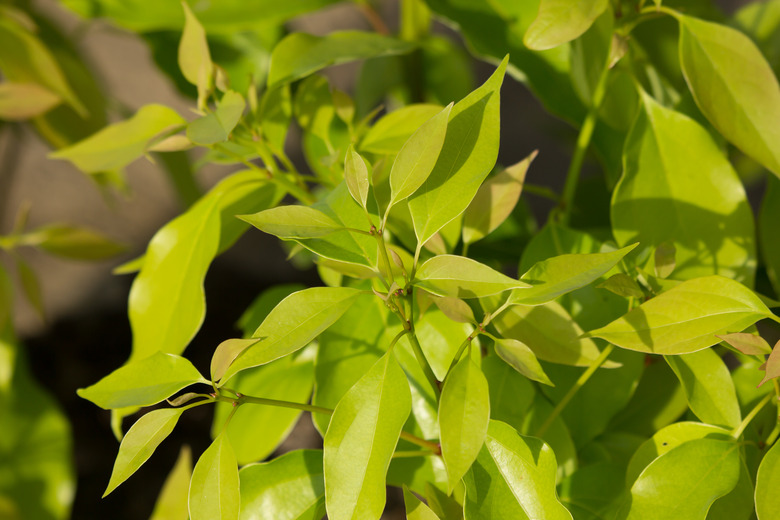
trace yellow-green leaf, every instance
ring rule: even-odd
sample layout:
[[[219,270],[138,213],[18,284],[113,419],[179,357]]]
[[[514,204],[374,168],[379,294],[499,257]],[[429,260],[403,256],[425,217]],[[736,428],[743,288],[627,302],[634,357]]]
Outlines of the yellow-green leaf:
[[[602,14],[609,4],[608,0],[541,0],[538,13],[536,17],[526,32],[523,41],[528,48],[539,51],[552,48],[577,38],[588,30],[595,20]]]
[[[190,448],[186,445],[181,448],[179,456],[174,466],[165,481],[149,520],[188,520],[188,493],[192,470],[192,457]]]
[[[209,145],[227,141],[231,133],[241,119],[245,106],[245,101],[241,94],[234,91],[227,91],[217,105],[216,110],[190,123],[187,128],[187,138],[194,143],[202,145]]]
[[[188,82],[196,86],[198,90],[198,105],[202,108],[205,104],[206,96],[210,87],[214,73],[214,67],[211,58],[205,31],[187,3],[182,0],[181,4],[185,15],[184,27],[178,49],[178,63],[182,74]]]
[[[260,230],[283,239],[308,238],[315,238],[324,236],[345,228],[323,212],[311,207],[298,205],[288,205],[273,208],[251,215],[243,215],[238,217]]]
[[[776,442],[768,452],[764,456],[760,464],[756,478],[755,497],[756,512],[759,520],[772,520],[776,515],[780,507],[780,495],[777,491],[780,484],[780,443]]]
[[[404,485],[403,490],[406,515],[407,520],[439,520],[439,517],[424,503],[416,496],[412,493],[406,485]]]
[[[190,485],[188,506],[191,520],[238,520],[240,499],[238,466],[227,435],[224,433],[217,437],[214,441],[198,460],[193,471]]]
[[[554,386],[552,382],[544,371],[533,352],[529,347],[520,341],[512,339],[495,338],[495,349],[497,355],[521,374],[530,379],[547,385]]]
[[[346,153],[345,164],[344,178],[349,191],[354,200],[364,208],[367,206],[368,195],[370,186],[369,181],[368,168],[365,161],[354,149],[351,144]]]
[[[422,264],[419,268],[415,276],[414,284],[418,287],[438,296],[447,296],[457,298],[476,298],[488,296],[516,288],[528,288],[528,284],[505,275],[481,263],[466,257],[454,255],[439,255],[433,257]]]
[[[62,102],[60,97],[46,88],[35,83],[22,83],[2,82],[0,86],[0,120],[26,120],[41,115]]]

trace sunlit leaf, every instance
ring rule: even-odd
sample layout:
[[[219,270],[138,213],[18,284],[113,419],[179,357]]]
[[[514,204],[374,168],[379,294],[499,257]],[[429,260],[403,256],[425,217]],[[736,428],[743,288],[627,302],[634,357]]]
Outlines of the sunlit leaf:
[[[330,234],[337,231],[343,230],[343,226],[321,211],[311,207],[298,205],[288,205],[268,209],[253,215],[245,215],[238,217],[261,230],[283,239],[306,238],[316,238]]]
[[[191,520],[238,520],[240,498],[238,469],[235,457],[227,435],[223,433],[215,439],[209,447],[201,456],[195,466],[192,475],[189,492],[189,511]]]
[[[780,495],[776,492],[780,483],[780,444],[776,443],[764,456],[759,467],[755,486],[755,502],[756,512],[759,520],[770,520],[775,516],[780,505]]]
[[[497,338],[495,341],[496,354],[507,363],[520,373],[532,380],[549,385],[553,385],[553,383],[545,373],[538,361],[532,350],[518,340]]]
[[[231,133],[240,120],[245,107],[245,100],[239,93],[232,91],[227,91],[217,105],[216,110],[190,123],[187,128],[187,137],[194,143],[202,145],[208,145],[227,141]]]
[[[367,206],[368,195],[370,186],[368,172],[368,168],[363,158],[350,146],[346,153],[344,178],[349,191],[355,201],[363,207]]]
[[[610,4],[607,0],[589,0],[572,2],[565,0],[541,0],[538,14],[525,34],[523,40],[526,46],[534,50],[543,50],[552,48],[572,40],[582,35]]]
[[[451,255],[439,255],[431,258],[420,266],[415,276],[415,285],[435,295],[459,298],[475,298],[488,296],[518,287],[524,288],[529,286],[525,283],[511,278],[481,263],[466,257]]]
[[[198,103],[200,107],[204,106],[206,97],[214,75],[214,66],[212,62],[205,31],[188,4],[182,1],[181,5],[185,15],[185,21],[178,49],[178,64],[181,72],[188,82],[196,86],[198,90]]]
[[[407,520],[440,520],[438,516],[424,503],[411,492],[408,487],[404,486],[403,489],[405,508]]]
[[[430,104],[413,104],[402,107],[383,116],[368,130],[359,145],[359,149],[365,152],[380,154],[396,154],[404,144],[419,128],[442,110],[441,106]]]

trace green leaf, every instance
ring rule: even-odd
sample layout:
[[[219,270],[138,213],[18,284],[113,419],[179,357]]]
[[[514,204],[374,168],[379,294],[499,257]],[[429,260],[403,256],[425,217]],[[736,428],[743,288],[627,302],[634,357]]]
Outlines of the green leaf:
[[[152,104],[141,107],[135,115],[127,120],[109,125],[91,136],[72,145],[50,153],[49,158],[68,160],[85,173],[94,173],[119,170],[145,154],[148,142],[157,135],[186,123],[173,109],[160,105]]]
[[[742,419],[734,385],[728,368],[721,358],[711,348],[692,353],[676,356],[664,356],[667,362],[677,376],[681,383],[690,407],[694,414],[703,422],[735,429],[739,426]]]
[[[35,83],[23,83],[1,82],[0,87],[0,120],[21,121],[41,115],[61,103],[62,99],[58,95]]]
[[[321,520],[325,513],[323,471],[323,455],[321,450],[295,450],[274,459],[270,462],[245,466],[239,472],[240,482],[241,520]]]
[[[450,104],[418,128],[415,132],[404,144],[398,153],[393,163],[389,178],[391,195],[387,210],[388,213],[394,204],[414,194],[425,182],[435,167],[444,143],[448,121],[453,105]]]
[[[522,436],[505,423],[492,420],[490,424],[483,448],[470,472],[465,476],[466,492],[464,507],[467,519],[487,519],[497,518],[561,520],[571,520],[572,516],[558,500],[555,487],[556,481],[556,457],[551,448],[540,439]]]
[[[408,487],[404,485],[403,488],[404,499],[406,515],[407,520],[439,520],[439,517],[424,503],[411,492]]]
[[[762,459],[756,478],[755,497],[756,512],[759,520],[771,520],[776,514],[780,505],[780,495],[776,492],[780,483],[780,443],[775,443]]]
[[[334,520],[380,518],[385,505],[385,482],[386,474],[402,428],[411,411],[411,396],[407,379],[391,351],[378,360],[344,396],[336,407],[324,438],[324,455],[323,459],[326,501],[328,517]]]
[[[759,387],[768,381],[780,377],[780,340],[775,345],[765,364],[765,375],[759,384]]]
[[[321,211],[311,207],[298,205],[289,205],[272,208],[252,215],[243,215],[238,217],[262,231],[284,239],[309,238],[318,238],[345,229],[340,224]]]
[[[333,288],[329,287],[316,287],[294,293],[282,300],[269,314],[252,336],[264,339],[243,352],[228,369],[221,379],[222,385],[234,375],[244,369],[265,364],[294,352],[305,346],[336,321],[355,301],[362,291],[346,287]]]
[[[780,86],[769,65],[753,42],[743,33],[726,26],[680,15],[680,38],[679,45],[681,66],[689,87],[700,110],[719,132],[743,151],[780,177],[780,132],[776,123],[780,118]]]
[[[644,249],[657,247],[667,242],[675,246],[675,278],[682,280],[714,274],[719,274],[750,285],[755,273],[755,254],[753,217],[742,183],[711,135],[695,121],[682,114],[663,107],[646,94],[642,92],[643,105],[626,139],[623,155],[624,174],[616,186],[611,205],[611,217],[613,233],[619,245],[640,241]]]
[[[520,278],[532,286],[528,289],[513,291],[510,297],[510,302],[526,305],[539,305],[550,301],[562,295],[585,286],[608,272],[630,252],[635,248],[636,244],[612,252],[588,254],[571,254],[556,256],[537,263]]]
[[[553,301],[537,306],[514,305],[492,319],[492,323],[503,337],[521,341],[530,348],[539,359],[556,363],[579,366],[589,366],[599,355],[599,350],[594,341],[582,337],[583,331],[560,304]]]
[[[422,125],[441,112],[442,108],[438,105],[428,104],[413,104],[402,107],[383,116],[368,130],[359,145],[359,149],[365,152],[377,154],[397,154],[405,143]]]
[[[194,468],[189,491],[189,511],[191,520],[238,520],[240,499],[239,484],[239,475],[235,456],[226,434],[222,433],[201,456]]]
[[[651,518],[659,520],[689,518],[705,518],[708,510],[714,501],[730,492],[736,485],[739,479],[740,469],[739,445],[734,441],[718,440],[705,438],[688,441],[664,454],[651,463],[639,476],[631,489],[630,510],[627,517],[629,520]]]
[[[776,240],[777,222],[780,222],[780,180],[770,177],[767,181],[766,191],[761,206],[758,225],[760,247],[768,276],[777,296],[780,295],[780,241]]]
[[[25,237],[32,242],[36,243],[39,248],[51,254],[66,258],[80,260],[101,260],[115,256],[125,251],[125,247],[90,229],[65,225],[50,225],[36,229]]]
[[[732,333],[719,336],[717,337],[745,355],[759,355],[770,354],[773,348],[761,337],[757,335],[749,333]]]
[[[649,353],[669,355],[690,353],[702,350],[717,343],[719,339],[714,335],[743,330],[760,319],[774,316],[754,293],[738,282],[721,276],[708,276],[687,281],[646,302],[604,327],[587,333],[585,337],[597,337],[602,338],[622,348]]]
[[[525,34],[523,41],[528,48],[539,51],[552,48],[575,39],[587,31],[593,23],[607,8],[609,4],[608,0],[583,0],[574,2],[569,0],[541,0],[537,16]]]
[[[24,293],[27,300],[37,312],[39,317],[43,320],[45,319],[45,307],[38,277],[26,261],[20,257],[16,257],[16,263],[17,269]]]
[[[472,361],[470,356],[464,356],[452,370],[445,380],[439,405],[439,425],[441,433],[441,449],[448,476],[448,491],[451,492],[471,466],[483,446],[490,416],[490,404],[488,383],[479,367]]]
[[[214,66],[212,62],[205,31],[188,4],[182,0],[181,4],[185,15],[184,26],[178,48],[178,63],[180,71],[186,80],[198,88],[198,106],[203,108],[214,76]]]
[[[496,354],[521,374],[530,379],[541,383],[553,386],[554,385],[542,368],[533,352],[528,346],[517,340],[496,338],[495,343]]]
[[[209,383],[200,374],[190,361],[183,357],[158,351],[149,357],[131,362],[117,369],[93,385],[76,391],[79,396],[92,402],[104,409],[115,409],[134,406],[149,406],[160,402],[187,386],[196,383]]]
[[[449,297],[440,297],[430,296],[436,306],[450,319],[459,323],[467,323],[476,324],[477,322],[474,316],[473,311],[469,305],[461,299]],[[423,295],[428,293],[419,293]]]
[[[387,56],[407,53],[414,49],[413,44],[374,33],[355,31],[331,32],[323,37],[297,32],[286,36],[273,50],[268,80],[269,88],[282,83],[288,83],[304,77],[324,68],[342,63],[381,56]]]
[[[515,288],[527,288],[528,284],[509,277],[481,263],[466,257],[454,255],[439,255],[431,258],[420,266],[415,276],[414,285],[435,295],[458,298],[478,298],[492,295]]]
[[[423,184],[408,201],[415,231],[420,247],[449,222],[457,217],[467,208],[482,182],[494,166],[498,150],[499,126],[500,89],[508,61],[506,57],[486,82],[462,100],[455,104],[450,112],[445,140],[434,169]]]
[[[464,244],[470,244],[479,240],[492,232],[509,217],[519,200],[528,168],[538,152],[534,151],[527,157],[521,161],[502,170],[482,184],[464,214],[462,234]]]
[[[192,470],[192,457],[190,448],[186,445],[181,448],[179,456],[174,466],[165,481],[149,520],[188,520],[189,515],[188,508],[188,493]]]
[[[365,161],[354,149],[351,144],[346,153],[344,178],[349,191],[354,200],[364,208],[367,208],[368,195],[370,187],[368,172],[368,168]]]
[[[532,404],[536,394],[535,386],[525,377],[496,355],[489,355],[482,359],[482,371],[489,383],[490,403],[490,412],[491,418],[504,422],[518,430],[522,429],[523,420]]]
[[[128,431],[122,440],[109,482],[102,497],[106,496],[133,474],[150,458],[156,449],[173,430],[184,409],[167,408],[152,411],[139,418]]]
[[[560,484],[559,489],[561,501],[577,520],[598,520],[606,518],[614,519],[614,511],[624,486],[624,477],[622,468],[614,462],[600,461],[579,469]]]
[[[610,291],[613,293],[626,298],[643,298],[645,295],[642,289],[636,281],[625,273],[617,273],[609,277],[610,278],[596,286],[598,288],[602,288]]]
[[[279,151],[283,152],[292,114],[292,104],[289,84],[277,86],[279,87],[267,89],[263,94],[260,105],[258,115],[263,133],[270,143]]]
[[[187,137],[194,143],[202,145],[209,145],[227,141],[231,133],[241,119],[245,106],[244,98],[238,93],[234,91],[227,91],[217,105],[216,110],[191,122],[187,127]]]
[[[654,264],[656,276],[660,278],[666,278],[670,276],[674,270],[676,265],[676,248],[672,242],[662,242],[656,249],[654,253]]]

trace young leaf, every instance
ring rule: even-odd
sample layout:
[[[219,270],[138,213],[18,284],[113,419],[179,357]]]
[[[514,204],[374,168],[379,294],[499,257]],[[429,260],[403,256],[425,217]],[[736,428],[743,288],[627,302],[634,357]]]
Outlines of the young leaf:
[[[204,106],[206,97],[214,74],[214,64],[212,63],[205,31],[187,3],[181,1],[185,16],[185,21],[181,39],[178,48],[178,63],[182,74],[188,82],[197,87],[198,91],[198,107]]]
[[[677,520],[683,518],[704,518],[713,502],[731,491],[736,485],[739,479],[740,469],[739,445],[734,441],[718,440],[705,438],[686,442],[658,458],[643,471],[631,488],[631,495],[629,519],[650,518],[657,520]]]
[[[151,104],[141,107],[136,114],[127,120],[109,125],[91,136],[77,143],[50,153],[49,158],[68,160],[85,173],[94,173],[119,170],[143,155],[150,140],[162,132],[187,123],[173,109],[160,105]]]
[[[422,125],[417,130],[404,144],[393,163],[389,179],[391,191],[390,201],[387,209],[388,213],[393,205],[415,193],[430,175],[437,161],[443,145],[447,131],[448,119],[452,109],[452,103]]]
[[[171,433],[184,410],[167,408],[152,411],[144,415],[134,423],[122,440],[108,485],[103,495],[104,498],[134,473],[148,460],[163,440]]]
[[[385,481],[388,468],[402,428],[411,411],[411,397],[408,381],[391,350],[380,358],[344,396],[336,407],[324,438],[324,454],[323,461],[327,512],[330,519],[339,520],[380,518],[385,505]]]
[[[488,384],[483,373],[469,356],[465,356],[451,371],[444,384],[439,405],[439,425],[441,433],[441,445],[442,457],[447,469],[448,491],[451,492],[471,466],[483,445],[490,415],[490,405]]]
[[[538,438],[519,435],[515,429],[502,422],[491,420],[484,445],[472,469],[465,477],[466,493],[464,507],[467,518],[507,518],[520,519],[571,520],[572,516],[558,500],[555,487],[557,466],[554,452],[547,444]]]
[[[180,451],[179,457],[164,483],[149,520],[188,520],[188,492],[192,471],[192,457],[190,448],[185,445]]]
[[[666,361],[680,380],[691,410],[701,421],[709,424],[718,425],[734,429],[738,427],[742,419],[735,389],[729,370],[721,358],[711,348],[692,353],[676,356],[665,356]]]
[[[48,111],[62,102],[60,97],[46,88],[35,83],[23,83],[1,82],[0,87],[0,120],[20,121],[38,116]]]
[[[464,244],[470,244],[479,240],[494,231],[511,214],[520,198],[527,170],[539,151],[535,151],[521,161],[506,168],[482,184],[464,214],[462,234]]]
[[[264,232],[271,234],[283,239],[310,238],[321,237],[343,229],[343,227],[323,212],[311,207],[298,205],[288,205],[268,209],[253,215],[242,215],[238,217]]]
[[[776,493],[780,483],[780,443],[775,443],[771,448],[764,456],[760,464],[756,478],[755,491],[755,502],[756,512],[759,520],[770,520],[775,517],[777,512],[780,507],[780,494]]]
[[[765,365],[765,375],[759,384],[759,387],[770,380],[780,377],[780,340],[775,345],[772,352],[769,356]]]
[[[749,333],[732,333],[717,336],[717,337],[742,353],[746,355],[759,355],[771,354],[773,348],[760,336]]]
[[[199,459],[193,471],[190,485],[188,506],[191,520],[238,520],[239,514],[240,493],[239,488],[239,474],[235,457],[227,435],[223,433],[217,437]]]
[[[429,104],[413,104],[402,107],[387,114],[380,118],[367,132],[360,143],[359,149],[365,152],[377,154],[397,154],[404,144],[419,128],[442,110],[441,106]]]
[[[424,503],[412,493],[406,485],[403,485],[403,491],[406,515],[407,520],[440,520],[438,516]]]
[[[528,284],[509,277],[481,263],[466,257],[451,255],[439,255],[431,258],[420,266],[415,276],[414,285],[435,295],[459,298],[476,298],[488,296],[515,288],[528,288]]]
[[[512,339],[505,339],[495,338],[495,345],[496,354],[508,364],[529,379],[548,385],[554,386],[554,385],[542,368],[532,350],[520,341]]]
[[[227,91],[217,105],[216,110],[191,122],[187,127],[186,135],[194,144],[209,145],[227,141],[231,133],[241,119],[245,106],[245,101],[241,94],[234,91]]]
[[[76,390],[79,396],[92,402],[104,409],[115,409],[133,406],[149,406],[162,401],[185,387],[195,383],[208,383],[200,374],[190,361],[180,356],[157,352],[149,357],[126,364],[89,387]]]
[[[240,480],[241,518],[249,518],[260,520],[298,519],[303,520],[319,520],[325,515],[325,508],[323,473],[323,455],[321,450],[294,450],[265,463],[247,465],[239,471]]]
[[[414,49],[413,44],[374,33],[355,31],[334,32],[322,37],[298,32],[290,34],[277,44],[273,51],[268,76],[268,87],[274,87],[282,83],[288,83],[310,75],[315,72],[329,66],[362,59],[408,53]]]
[[[244,338],[246,339],[231,338],[220,343],[212,356],[210,367],[212,381],[217,381],[222,378],[228,368],[237,357],[245,350],[266,338]]]
[[[346,153],[344,177],[347,187],[354,200],[364,208],[368,207],[367,206],[368,195],[370,186],[369,182],[368,169],[364,160],[354,149],[351,144]]]
[[[683,354],[699,351],[718,343],[718,338],[714,335],[743,330],[762,318],[773,317],[770,311],[752,291],[736,281],[720,276],[708,276],[687,281],[642,304],[625,315],[602,328],[589,332],[584,336],[602,338],[622,348],[643,352],[668,355]]]
[[[222,385],[239,371],[264,364],[292,353],[305,346],[336,321],[355,301],[362,291],[346,287],[333,288],[329,287],[315,287],[294,293],[282,300],[269,314],[252,336],[257,337],[265,337],[262,341],[244,351],[230,366],[221,379]]]
[[[103,235],[86,228],[74,227],[66,225],[50,225],[35,230],[30,237],[37,245],[41,249],[51,254],[62,257],[79,260],[101,260],[115,256],[125,251],[125,247],[111,240]]]
[[[541,0],[538,14],[526,32],[523,41],[528,48],[538,51],[552,48],[575,39],[587,31],[596,19],[602,14],[609,4],[608,0],[583,0],[574,2],[566,0]]]
[[[613,233],[618,244],[623,245],[639,241],[646,248],[657,247],[663,243],[672,243],[676,249],[675,262],[675,278],[683,280],[717,273],[750,285],[755,271],[755,245],[752,239],[744,240],[754,235],[753,217],[742,183],[729,162],[709,132],[687,116],[664,107],[642,91],[643,105],[626,139],[623,153],[624,173],[617,185],[611,203],[611,217]]]
[[[627,254],[635,248],[636,243],[618,250],[605,253],[583,254],[571,254],[556,256],[537,263],[520,278],[532,286],[527,289],[513,291],[510,297],[510,302],[525,305],[539,305],[550,301],[562,295],[584,286],[608,272]]]
[[[776,122],[780,119],[780,86],[771,68],[750,38],[741,32],[726,26],[687,16],[679,15],[680,33],[679,47],[682,70],[689,87],[698,106],[706,117],[721,134],[743,151],[780,177],[780,130]]]
[[[492,76],[481,86],[452,107],[444,143],[435,166],[425,183],[409,198],[409,206],[416,235],[421,246],[437,232],[466,209],[475,195],[480,185],[494,165],[497,157],[499,137],[499,123],[500,89],[508,61],[505,57]]]

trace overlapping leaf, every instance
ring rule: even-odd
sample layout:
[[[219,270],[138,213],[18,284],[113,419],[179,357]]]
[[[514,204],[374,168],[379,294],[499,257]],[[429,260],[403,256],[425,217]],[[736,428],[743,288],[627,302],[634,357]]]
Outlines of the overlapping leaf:
[[[476,298],[488,296],[516,288],[527,288],[528,284],[509,277],[481,263],[466,257],[454,255],[437,255],[420,265],[415,277],[415,285],[427,291],[440,296],[459,298]]]

